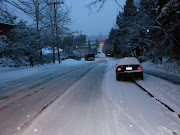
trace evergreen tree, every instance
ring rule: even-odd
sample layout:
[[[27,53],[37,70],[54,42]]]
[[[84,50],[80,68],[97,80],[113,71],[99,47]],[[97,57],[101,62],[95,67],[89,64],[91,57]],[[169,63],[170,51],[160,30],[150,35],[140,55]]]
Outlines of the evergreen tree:
[[[154,55],[153,46],[157,45],[156,44],[157,36],[154,34],[157,33],[157,28],[154,26],[156,22],[155,23],[155,19],[157,16],[158,15],[157,10],[156,0],[141,0],[138,9],[139,10],[138,17],[138,22],[137,22],[140,29],[138,30],[140,31],[138,37],[139,37],[139,41],[138,43],[141,50],[142,55],[146,55],[144,56],[149,57],[153,55]],[[153,51],[150,51],[151,50]]]
[[[135,5],[134,4],[134,0],[127,0],[125,5],[124,8],[124,13],[123,11],[124,15],[124,16],[129,17],[135,16],[137,13],[137,9]]]
[[[159,6],[158,11],[160,13],[162,8],[171,0],[157,0],[157,5]]]
[[[116,32],[114,28],[112,28],[109,34],[108,39],[109,40],[107,40],[109,44],[112,44],[114,42],[115,38]]]
[[[159,23],[161,27],[161,31],[163,31],[161,37],[161,41],[159,44],[163,49],[164,54],[165,56],[169,56],[173,58],[180,59],[179,55],[180,51],[180,32],[179,33],[180,29],[179,27],[180,25],[180,1],[178,0],[169,0],[169,2],[167,2],[161,10],[160,14],[158,15],[157,20]]]
[[[116,31],[112,28],[110,32],[107,40],[106,40],[104,45],[103,50],[105,53],[106,55],[107,53],[111,54],[112,57],[114,53],[114,44],[116,40],[115,36],[116,38]]]
[[[135,5],[133,0],[127,0],[126,3],[125,7],[124,5],[124,10],[121,14],[121,11],[117,17],[116,23],[118,27],[116,31],[116,41],[114,45],[114,52],[116,55],[117,56],[119,55],[121,57],[127,56],[131,56],[134,46],[133,42],[136,42],[137,38],[136,36],[135,36],[138,31],[136,30],[138,29],[137,24],[137,9]]]

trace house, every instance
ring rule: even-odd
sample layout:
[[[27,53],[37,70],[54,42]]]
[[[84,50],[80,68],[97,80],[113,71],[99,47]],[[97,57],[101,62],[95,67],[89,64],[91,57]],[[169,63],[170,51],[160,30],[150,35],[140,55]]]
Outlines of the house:
[[[0,35],[5,35],[9,38],[7,39],[12,39],[12,34],[11,36],[10,32],[15,26],[16,25],[12,24],[0,22]]]

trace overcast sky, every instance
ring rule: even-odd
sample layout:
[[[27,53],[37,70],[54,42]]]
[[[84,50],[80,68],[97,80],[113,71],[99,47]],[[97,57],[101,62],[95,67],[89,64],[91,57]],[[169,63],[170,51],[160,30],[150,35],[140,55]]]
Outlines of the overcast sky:
[[[87,4],[93,1],[94,0],[64,0],[67,6],[71,7],[71,18],[73,22],[71,26],[69,26],[71,29],[75,31],[75,30],[82,31],[82,34],[85,34],[89,36],[92,35],[99,35],[100,33],[103,35],[108,35],[110,30],[114,25],[116,21],[116,17],[119,11],[121,11],[121,9],[115,2],[115,0],[107,0],[109,1],[105,3],[103,10],[99,11],[101,12],[89,14],[89,10],[86,7]],[[10,5],[11,11],[11,12],[16,14],[18,17],[18,21],[21,19],[31,22],[33,21],[26,15],[21,11],[11,6]],[[116,0],[118,1],[120,5],[124,6],[126,0]]]
[[[108,35],[108,34],[110,30],[114,25],[116,21],[116,17],[118,13],[121,9],[120,8],[115,2],[114,0],[109,0],[104,6],[103,10],[102,10],[98,13],[94,13],[89,15],[89,10],[85,7],[90,1],[94,1],[92,0],[66,0],[66,4],[72,7],[72,11],[71,15],[73,22],[74,22],[72,26],[69,26],[74,30],[78,30],[82,31],[82,33],[90,36],[91,35],[98,35],[101,33],[104,35]],[[125,0],[118,0],[120,5],[124,6]]]

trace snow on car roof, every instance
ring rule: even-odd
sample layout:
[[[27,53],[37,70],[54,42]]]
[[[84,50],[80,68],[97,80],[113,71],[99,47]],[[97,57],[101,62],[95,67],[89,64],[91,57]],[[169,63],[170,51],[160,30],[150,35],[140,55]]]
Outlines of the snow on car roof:
[[[127,57],[120,59],[118,64],[121,65],[140,65],[140,63],[137,58],[133,57]]]

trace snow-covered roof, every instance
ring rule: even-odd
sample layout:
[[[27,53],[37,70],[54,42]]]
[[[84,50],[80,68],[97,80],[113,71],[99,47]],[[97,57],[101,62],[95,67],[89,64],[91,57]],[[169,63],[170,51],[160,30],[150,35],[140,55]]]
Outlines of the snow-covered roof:
[[[95,46],[91,46],[91,48],[98,48]]]
[[[118,64],[121,65],[140,65],[140,63],[137,58],[133,57],[127,57],[120,59]]]
[[[0,24],[3,24],[15,26],[15,24],[13,24],[5,22],[0,21]]]
[[[42,50],[43,54],[48,54],[53,53],[52,49],[48,48],[43,48]],[[57,53],[57,47],[55,47],[55,53]],[[62,51],[64,50],[59,48],[59,51],[62,52],[64,52]]]

